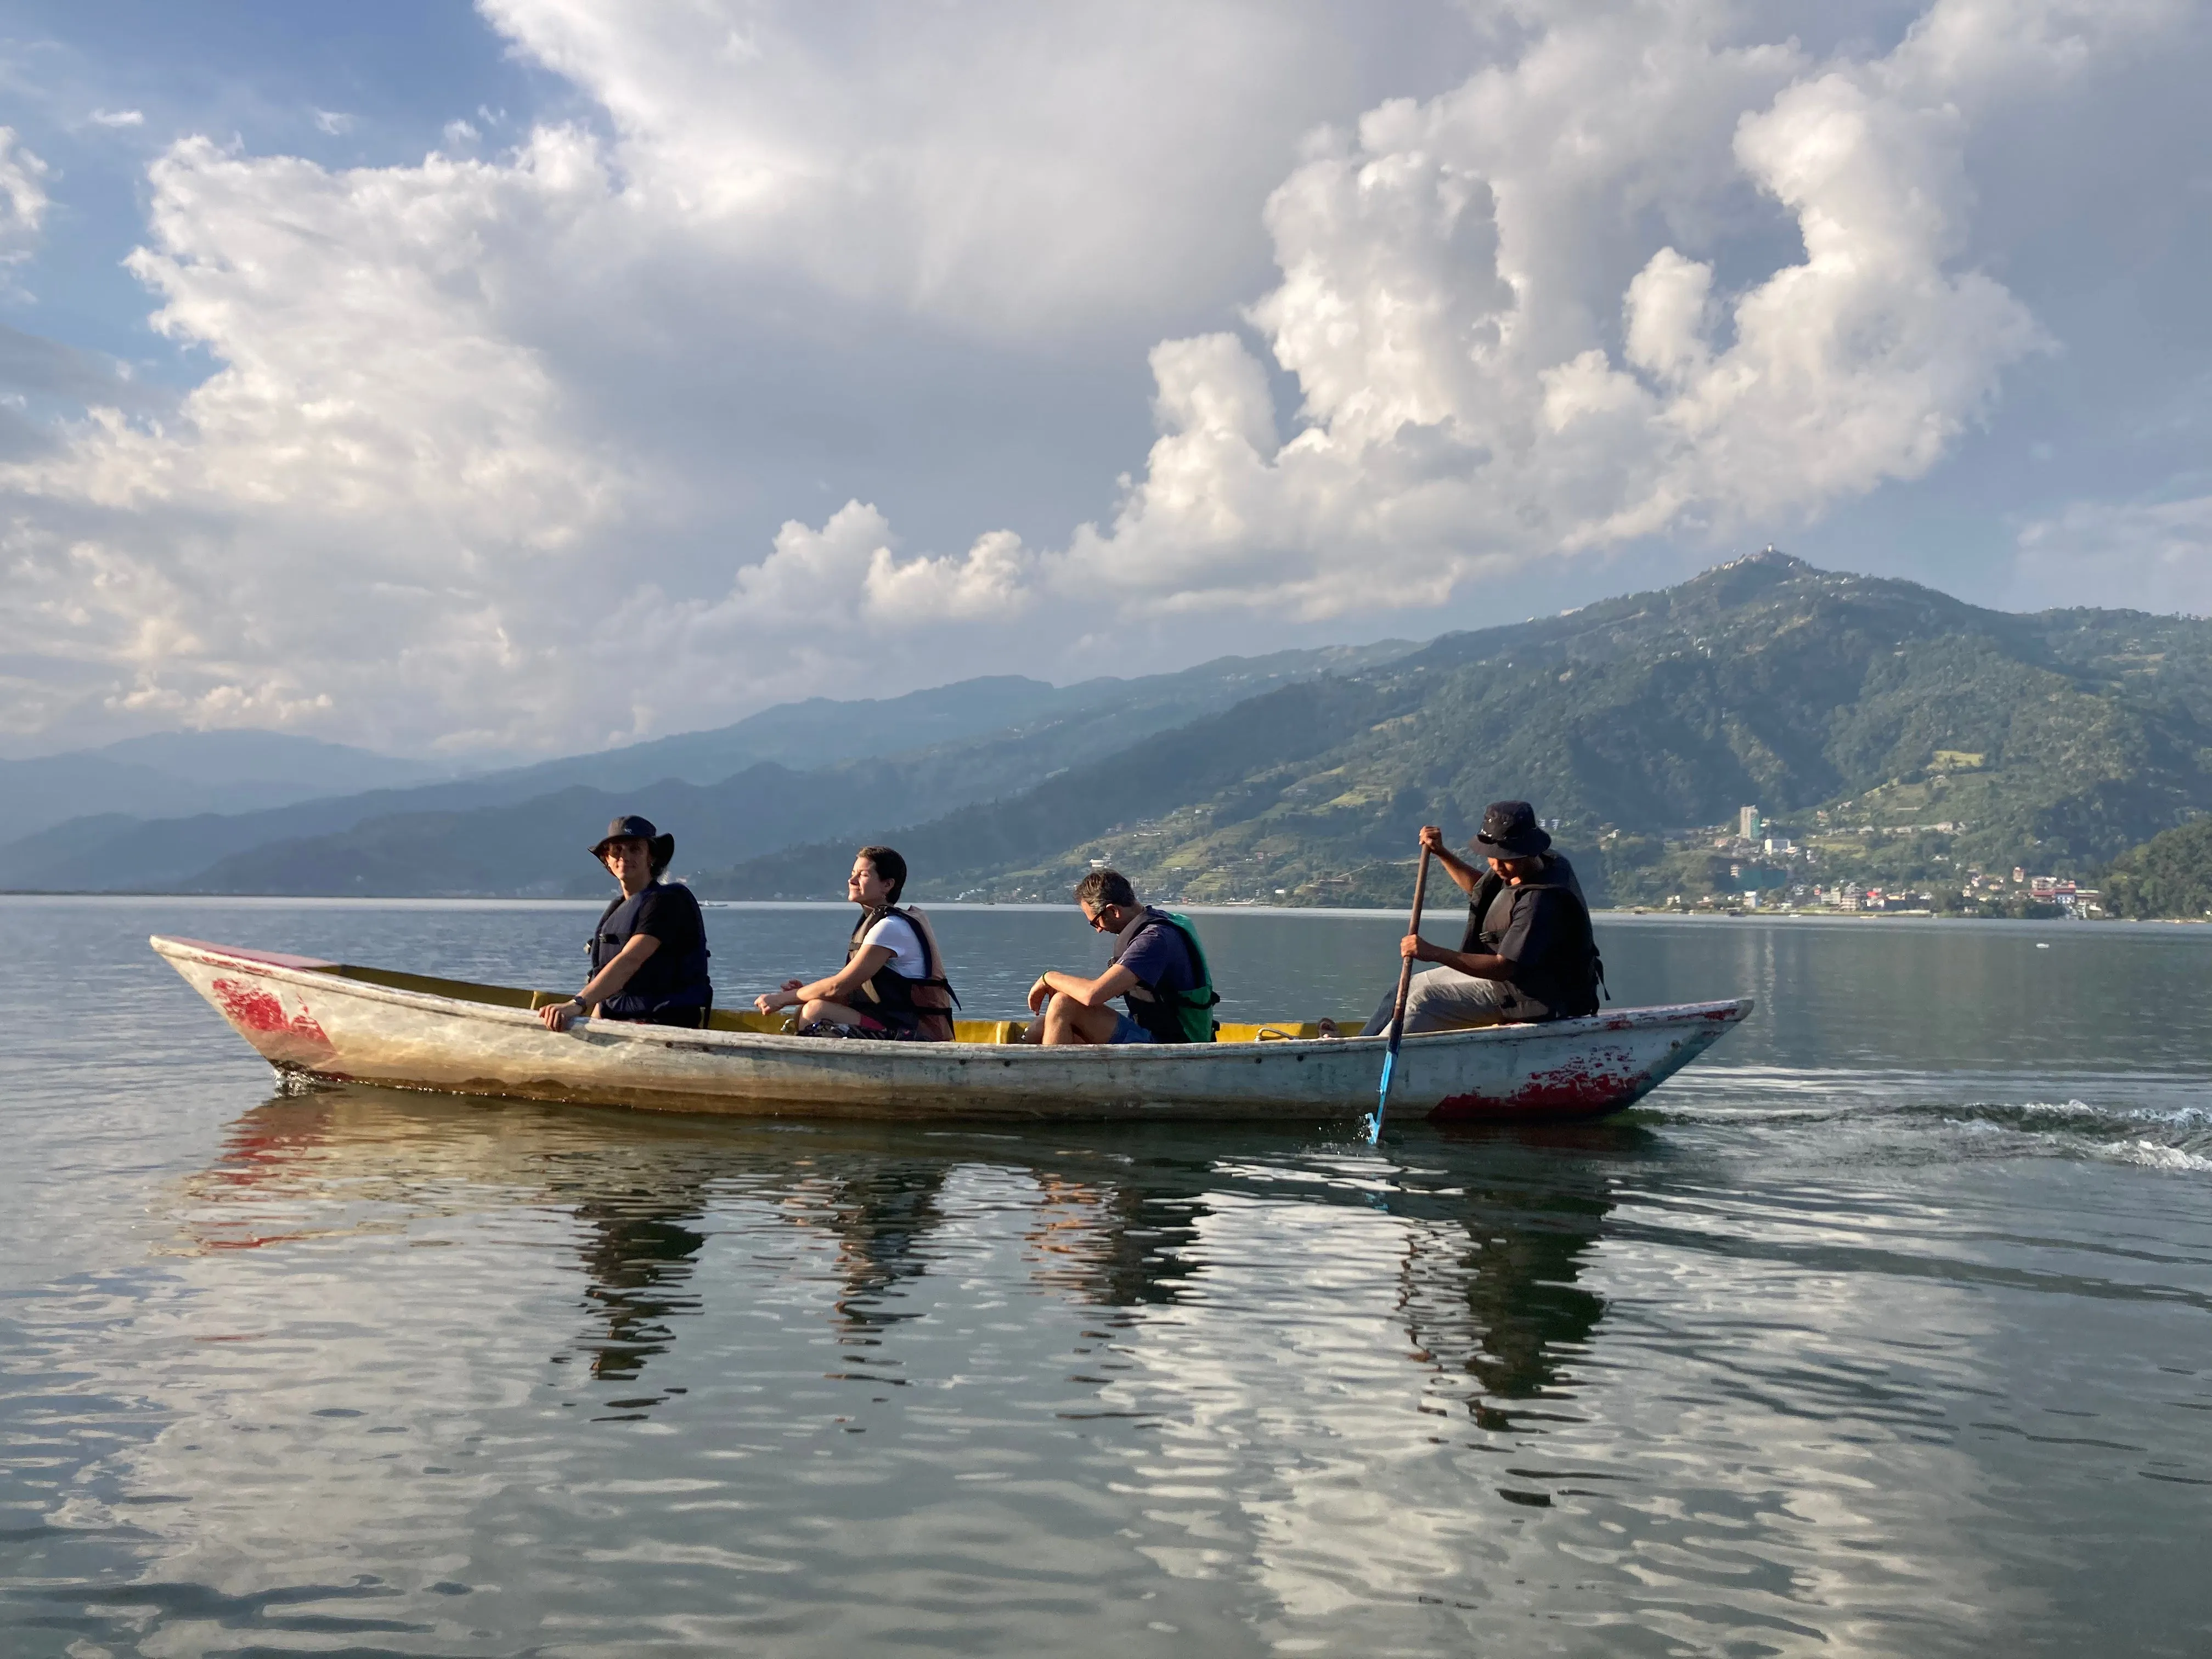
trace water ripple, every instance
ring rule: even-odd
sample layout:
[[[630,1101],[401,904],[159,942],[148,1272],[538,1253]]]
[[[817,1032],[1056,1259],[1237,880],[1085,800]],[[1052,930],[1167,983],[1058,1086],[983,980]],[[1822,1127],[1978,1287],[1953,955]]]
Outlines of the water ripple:
[[[1248,1128],[957,1129],[712,1123],[346,1088],[281,1096],[135,941],[171,919],[152,902],[68,912],[91,959],[55,954],[48,926],[18,926],[11,969],[127,1013],[143,1041],[118,1049],[103,1027],[42,1027],[8,1073],[14,1148],[0,1295],[0,1645],[13,1653],[676,1654],[954,1651],[1946,1654],[2196,1651],[2208,1637],[2192,1566],[2212,1462],[2210,1107],[2172,1048],[2028,1053],[2020,1066],[1934,1064],[1924,1030],[1914,1064],[1871,1064],[1865,1029],[1824,1060],[1793,1012],[1882,994],[1744,929],[1633,929],[1681,977],[1741,975],[1773,1020],[1618,1122],[1557,1129],[1399,1129],[1382,1149]],[[569,912],[386,915],[386,960],[441,948],[520,970],[568,943]],[[269,941],[331,951],[382,913],[298,910]],[[2094,961],[2072,995],[2136,994]],[[756,959],[801,959],[796,931]]]

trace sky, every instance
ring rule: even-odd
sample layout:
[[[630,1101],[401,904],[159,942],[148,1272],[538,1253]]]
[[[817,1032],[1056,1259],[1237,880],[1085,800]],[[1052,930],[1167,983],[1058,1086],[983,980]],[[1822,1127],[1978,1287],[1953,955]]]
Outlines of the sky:
[[[2075,604],[2212,613],[2212,9],[2193,0],[1127,0],[1110,7],[1005,0],[379,1],[0,2],[0,755],[45,753],[158,729],[263,726],[463,763],[569,752],[715,725],[796,696],[877,697],[988,672],[1066,680],[1171,669],[1218,655],[1477,628],[1669,583],[1761,544],[2016,610]]]

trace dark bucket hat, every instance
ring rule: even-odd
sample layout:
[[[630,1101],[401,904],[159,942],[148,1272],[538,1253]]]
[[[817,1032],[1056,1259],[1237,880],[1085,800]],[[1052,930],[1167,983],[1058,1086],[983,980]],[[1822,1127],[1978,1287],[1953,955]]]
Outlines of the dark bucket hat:
[[[1552,843],[1550,836],[1538,824],[1530,803],[1523,801],[1498,801],[1487,806],[1475,842],[1502,857],[1516,858],[1534,857],[1548,849]]]
[[[619,816],[611,820],[605,836],[591,848],[592,856],[604,862],[605,850],[609,843],[616,840],[635,838],[648,842],[650,864],[656,870],[665,868],[672,859],[674,839],[672,834],[660,835],[650,820],[641,816],[632,814]]]

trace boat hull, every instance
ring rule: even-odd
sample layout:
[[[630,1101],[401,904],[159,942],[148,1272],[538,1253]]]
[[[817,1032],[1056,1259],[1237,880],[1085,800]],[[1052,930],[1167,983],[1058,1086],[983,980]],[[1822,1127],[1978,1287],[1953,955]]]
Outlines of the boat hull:
[[[337,964],[157,936],[149,942],[265,1059],[283,1072],[305,1077],[592,1105],[760,1116],[1273,1119],[1288,1122],[1356,1116],[1374,1105],[1383,1038],[1048,1048],[986,1042],[931,1044],[819,1040],[744,1030],[694,1030],[591,1019],[555,1034],[527,1010],[347,979]],[[1393,1079],[1392,1115],[1450,1120],[1591,1118],[1626,1108],[1707,1048],[1753,1007],[1744,1000],[1610,1012],[1589,1018],[1407,1037]]]

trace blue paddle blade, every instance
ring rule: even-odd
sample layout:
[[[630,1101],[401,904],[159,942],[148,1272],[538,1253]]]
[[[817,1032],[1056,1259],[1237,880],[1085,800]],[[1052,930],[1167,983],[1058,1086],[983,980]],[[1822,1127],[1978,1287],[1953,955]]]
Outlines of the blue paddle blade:
[[[1366,1121],[1370,1146],[1377,1144],[1389,1098],[1392,1073],[1396,1056],[1395,1048],[1386,1053],[1382,1070],[1377,1109]]]

